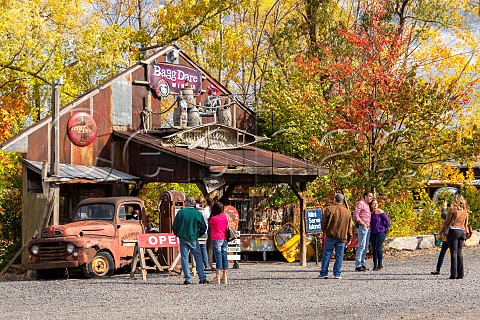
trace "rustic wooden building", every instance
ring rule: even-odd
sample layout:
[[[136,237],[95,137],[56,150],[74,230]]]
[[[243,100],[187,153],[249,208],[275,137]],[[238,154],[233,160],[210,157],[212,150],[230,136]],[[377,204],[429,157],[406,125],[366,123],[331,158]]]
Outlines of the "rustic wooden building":
[[[55,211],[49,223],[59,223],[69,219],[68,215],[79,201],[88,197],[117,196],[137,193],[146,182],[175,182],[196,183],[206,196],[216,191],[225,200],[239,183],[253,185],[264,182],[288,183],[296,194],[302,199],[306,183],[326,173],[325,169],[294,158],[257,148],[253,144],[264,139],[257,134],[255,113],[235,99],[234,95],[218,82],[177,47],[172,45],[164,48],[60,109],[56,115],[42,120],[21,132],[1,146],[3,150],[22,153],[23,169],[23,240],[28,239],[40,223],[45,210],[37,204],[52,190],[57,203]]]

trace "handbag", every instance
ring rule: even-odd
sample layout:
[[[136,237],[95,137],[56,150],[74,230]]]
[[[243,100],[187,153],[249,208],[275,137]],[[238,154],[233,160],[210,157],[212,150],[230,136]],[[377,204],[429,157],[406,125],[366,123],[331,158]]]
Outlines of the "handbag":
[[[466,239],[468,240],[472,235],[472,229],[470,225],[468,224],[465,231]]]
[[[228,226],[226,230],[226,234],[228,242],[229,241],[231,241],[237,238],[237,233],[236,229],[231,226]]]
[[[472,235],[472,229],[469,223],[468,218],[468,214],[467,217],[466,221],[465,236],[467,241]]]

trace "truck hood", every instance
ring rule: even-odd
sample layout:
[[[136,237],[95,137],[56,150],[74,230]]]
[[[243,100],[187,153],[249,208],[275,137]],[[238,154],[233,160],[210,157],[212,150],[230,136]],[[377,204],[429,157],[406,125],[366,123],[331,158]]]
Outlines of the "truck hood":
[[[115,230],[115,226],[110,222],[98,220],[90,221],[83,221],[73,222],[68,224],[62,225],[52,225],[42,230],[42,238],[62,237],[75,236],[107,236],[111,237],[114,236]]]

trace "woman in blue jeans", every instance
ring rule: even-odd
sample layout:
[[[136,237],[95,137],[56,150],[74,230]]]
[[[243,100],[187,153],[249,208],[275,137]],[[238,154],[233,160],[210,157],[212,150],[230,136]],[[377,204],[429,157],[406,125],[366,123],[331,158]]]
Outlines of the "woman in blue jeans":
[[[449,247],[448,243],[446,239],[446,236],[442,236],[441,239],[442,239],[442,243],[441,250],[439,254],[435,271],[432,271],[431,274],[436,275],[440,274],[440,271],[444,261],[444,258]],[[447,213],[447,202],[445,201],[444,200],[443,205],[441,212],[441,217],[444,221],[445,220]]]
[[[228,221],[227,217],[224,213],[224,206],[221,202],[216,202],[211,206],[210,216],[208,224],[214,252],[216,263],[216,276],[209,282],[213,284],[227,283],[227,279],[228,259],[227,255],[228,243],[226,234],[226,230],[228,226]],[[220,279],[220,274],[222,271],[222,276]]]
[[[384,268],[382,263],[383,257],[383,244],[386,238],[386,232],[390,226],[390,222],[389,218],[385,212],[379,208],[378,202],[375,198],[371,204],[372,209],[372,213],[370,225],[370,238],[372,246],[373,256],[373,262],[374,264],[373,271],[378,271]]]

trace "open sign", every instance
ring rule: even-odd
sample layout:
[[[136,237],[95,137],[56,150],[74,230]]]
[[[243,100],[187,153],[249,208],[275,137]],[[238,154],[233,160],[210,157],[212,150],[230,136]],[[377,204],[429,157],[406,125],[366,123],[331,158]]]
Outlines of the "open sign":
[[[140,234],[137,236],[138,246],[145,248],[168,247],[179,247],[179,241],[177,237],[172,233],[148,233],[146,234]]]

